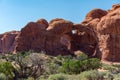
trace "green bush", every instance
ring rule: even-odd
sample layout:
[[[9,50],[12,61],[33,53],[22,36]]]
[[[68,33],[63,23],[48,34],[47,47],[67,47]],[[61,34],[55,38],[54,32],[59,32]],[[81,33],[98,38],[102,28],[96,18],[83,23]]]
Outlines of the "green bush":
[[[84,60],[88,58],[88,57],[85,53],[81,53],[75,57],[79,60]]]
[[[114,79],[112,80],[120,80],[120,73],[118,74],[113,74]]]
[[[66,75],[64,74],[63,74],[59,73],[61,74],[50,75],[48,79],[49,80],[68,80]]]
[[[28,51],[27,53],[25,52],[21,52],[23,53],[11,54],[6,54],[4,58],[5,58],[6,61],[10,61],[8,62],[4,62],[0,63],[0,72],[5,74],[6,75],[11,78],[14,78],[15,80],[18,79],[24,79],[22,78],[27,79],[29,77],[34,77],[32,78],[36,79],[42,75],[43,75],[44,71],[45,72],[43,64],[44,64],[44,59],[42,55],[38,53],[31,53],[31,55]],[[13,67],[12,65],[13,63]]]
[[[103,80],[104,79],[103,74],[95,70],[89,70],[91,71],[86,71],[82,72],[79,76],[78,74],[79,80]]]
[[[114,80],[120,80],[120,65],[118,64],[110,65],[106,64],[102,64],[102,68],[105,70],[109,70],[103,73],[105,73],[104,77],[105,79]]]
[[[6,74],[5,76],[3,73],[2,73],[0,73],[0,80],[7,80]]]
[[[100,59],[96,58],[91,58],[89,59],[88,60],[88,65],[90,69],[97,69],[101,67],[101,64]]]
[[[20,52],[22,53],[13,54],[9,54],[3,55],[2,60],[5,61],[9,61],[7,62],[2,62],[1,61],[0,66],[1,64],[0,68],[1,72],[8,76],[13,76],[8,80],[12,79],[13,80],[30,80],[34,79],[47,80],[79,80],[79,77],[76,75],[73,74],[79,74],[84,71],[89,70],[97,69],[102,66],[101,65],[100,60],[96,58],[88,58],[88,56],[84,54],[79,55],[75,57],[71,56],[49,56],[44,54],[25,52]],[[67,74],[58,74],[62,72]],[[1,67],[1,66],[5,66],[3,67]],[[68,75],[69,74],[71,75]]]
[[[16,66],[15,64],[16,69],[15,67],[15,72],[14,73],[16,78],[23,78],[34,77],[32,78],[36,79],[40,76],[44,74],[43,73],[45,72],[43,65],[44,63],[44,59],[40,54],[36,53],[32,53],[28,55],[25,56],[25,52],[23,57],[23,53],[22,55],[17,55],[15,58]]]
[[[10,62],[4,62],[0,63],[0,72],[6,75],[8,79],[12,79],[14,75],[13,74],[14,68]]]
[[[59,73],[60,72],[60,68],[62,64],[62,59],[60,57],[56,57],[48,56],[50,57],[46,57],[48,58],[46,59],[44,64],[45,70],[45,74],[49,75]]]
[[[113,74],[112,74],[108,71],[103,72],[104,76],[103,74],[105,80],[113,80],[114,76],[113,78]]]
[[[118,64],[110,65],[106,64],[102,64],[102,68],[105,70],[107,70],[114,74],[116,74],[120,73],[120,65]]]
[[[120,64],[116,64],[112,65],[114,68],[113,73],[120,73]]]
[[[90,58],[89,60],[89,58],[84,60],[72,59],[68,59],[70,58],[66,59],[63,63],[62,61],[62,66],[61,71],[65,73],[72,74],[78,74],[84,71],[89,70],[97,69],[101,67],[101,64],[99,59],[95,58]]]
[[[62,63],[62,67],[61,71],[65,73],[74,74],[80,73],[78,69],[80,68],[80,65],[78,60],[68,60],[70,59],[67,60]]]

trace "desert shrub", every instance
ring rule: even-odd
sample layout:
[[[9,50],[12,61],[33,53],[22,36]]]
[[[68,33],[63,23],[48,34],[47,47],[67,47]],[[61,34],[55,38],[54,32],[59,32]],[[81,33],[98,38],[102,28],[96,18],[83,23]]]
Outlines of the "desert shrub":
[[[80,74],[75,75],[63,74],[60,73],[60,74],[49,75],[49,77],[45,79],[45,78],[40,79],[42,78],[38,79],[41,80],[120,80],[120,74],[113,74],[107,71],[103,72],[100,72],[96,70],[88,70],[90,71],[85,71],[80,73]]]
[[[88,58],[88,57],[85,53],[81,53],[75,57],[79,60],[84,60]]]
[[[68,59],[72,59],[73,57],[69,55],[68,56],[64,56],[58,55],[60,56],[47,56],[47,59],[45,61],[45,65],[44,63],[45,69],[45,73],[46,75],[57,74],[61,72],[61,69],[62,63]]]
[[[7,80],[7,78],[5,74],[1,73],[0,74],[0,80]]]
[[[29,76],[27,80],[34,80],[34,78],[30,77]]]
[[[109,65],[107,64],[102,64],[102,68],[106,70],[109,70],[105,72],[105,77],[104,75],[105,79],[114,80],[120,80],[120,65],[118,64]]]
[[[0,55],[0,59],[5,59],[5,55]]]
[[[38,80],[45,80],[47,79],[41,78]]]
[[[66,75],[64,74],[63,74],[59,73],[61,74],[50,75],[48,79],[49,80],[68,80]]]
[[[60,59],[57,57],[50,56],[46,58],[48,59],[45,60],[45,62],[44,66],[46,71],[45,70],[45,74],[51,75],[52,74],[56,74],[60,72],[59,70],[61,66],[62,62],[61,64],[61,59]]]
[[[117,74],[118,73],[117,68],[117,67],[112,66],[114,65],[102,64],[102,68],[105,70],[107,70],[112,74]]]
[[[79,70],[77,69],[80,69],[80,64],[79,60],[78,60],[74,58],[74,59],[70,56],[65,56],[63,61],[62,62],[62,66],[61,64],[62,68],[61,66],[61,72],[71,74],[75,74],[79,73]]]
[[[20,79],[27,79],[29,77],[33,77],[35,79],[42,75],[43,75],[43,74],[45,71],[43,64],[44,64],[44,59],[42,55],[38,53],[31,53],[31,54],[27,52],[27,53],[24,52],[15,54],[11,55],[5,55],[5,57],[4,57],[6,61],[10,61],[3,64],[5,65],[1,65],[7,68],[4,68],[0,66],[0,70],[4,70],[5,71],[6,69],[6,72],[3,73],[6,75],[10,74],[9,75],[15,74],[14,75],[14,77],[13,77],[15,80]],[[9,70],[11,66],[10,64],[12,63],[13,64],[12,68],[14,68],[13,72],[12,70]],[[11,73],[9,72],[12,71]],[[8,67],[8,71],[7,69]]]
[[[114,76],[113,78],[113,74],[108,71],[101,72],[103,73],[104,80],[113,80]]]
[[[86,60],[88,60],[87,64],[88,63],[87,67],[88,65],[89,67],[89,69],[97,69],[101,67],[101,64],[100,59],[96,58],[91,58]]]
[[[79,76],[78,74],[79,80],[103,80],[104,79],[103,74],[99,72],[96,70],[89,70],[91,71],[86,71],[82,72]]]
[[[120,65],[118,64],[109,65],[107,64],[102,64],[102,68],[105,70],[107,70],[111,72],[112,74],[116,74],[120,73]]]
[[[88,58],[84,60],[82,59],[83,60],[76,59],[72,59],[68,58],[66,59],[62,62],[62,66],[61,71],[65,73],[72,74],[78,74],[82,72],[83,71],[89,70],[96,69],[100,68],[101,66],[100,60],[96,58]]]
[[[42,75],[44,72],[44,67],[43,66],[44,62],[43,58],[40,54],[36,53],[31,53],[30,55],[26,56],[20,56],[18,55],[15,60],[16,64],[15,62],[15,68],[16,66],[15,71],[14,73],[16,78],[24,78],[33,77],[35,79]]]
[[[110,65],[102,63],[102,68],[105,70],[109,70],[110,66]]]
[[[79,79],[78,75],[67,75],[67,80],[79,80]]]
[[[96,58],[88,58],[87,55],[83,54],[76,56],[78,57],[68,56],[70,55],[66,56],[50,56],[43,54],[39,53],[23,52],[19,52],[21,53],[13,54],[9,54],[3,55],[3,56],[2,60],[3,59],[8,62],[11,63],[12,63],[13,67],[14,68],[12,72],[13,78],[13,80],[30,80],[28,79],[32,80],[33,78],[36,79],[44,80],[48,80],[48,77],[51,80],[57,77],[57,80],[67,80],[65,79],[72,80],[79,80],[77,76],[72,74],[79,74],[84,71],[94,69],[98,69],[101,65],[100,60]],[[66,74],[58,74],[62,72],[64,73],[68,73]],[[69,74],[71,75],[68,75]],[[52,78],[51,77],[52,75]]]
[[[118,74],[113,74],[114,79],[112,80],[120,80],[120,73]]]
[[[45,68],[46,72],[45,70],[45,74],[49,74],[47,75],[59,73],[59,70],[60,66],[58,64],[54,63],[46,63],[48,64],[44,64],[46,65]]]
[[[97,69],[101,67],[101,64],[99,59],[95,58],[89,58],[81,61],[79,61],[80,63],[81,70],[84,71],[93,69]]]
[[[113,64],[112,66],[114,67],[113,71],[115,72],[112,73],[120,73],[120,64]]]
[[[120,80],[120,73],[116,74],[114,74],[108,71],[107,71],[105,72],[104,73],[104,79],[107,80]]]
[[[15,80],[36,80],[34,78],[30,77],[26,79],[24,78],[19,78]]]
[[[3,62],[1,63],[0,64],[0,72],[6,75],[7,77],[7,79],[12,79],[14,75],[13,74],[14,68],[10,62]]]

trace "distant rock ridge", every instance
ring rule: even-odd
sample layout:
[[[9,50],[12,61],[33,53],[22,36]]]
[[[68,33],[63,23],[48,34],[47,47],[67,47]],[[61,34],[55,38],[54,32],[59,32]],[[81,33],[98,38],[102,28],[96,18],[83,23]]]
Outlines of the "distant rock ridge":
[[[39,19],[38,21],[34,22],[29,22],[26,26],[21,29],[21,31],[15,31],[7,32],[3,34],[0,34],[0,53],[14,52],[15,53],[21,51],[26,51],[33,50],[36,52],[44,51],[46,54],[53,55],[67,55],[72,54],[70,55],[79,54],[79,52],[83,52],[87,54],[90,57],[97,57],[104,61],[106,61],[119,62],[120,60],[120,4],[115,4],[115,6],[114,4],[110,10],[95,9],[89,12],[86,16],[84,21],[79,24],[74,24],[73,22],[66,20],[58,18],[54,19],[49,22],[48,22],[44,19]]]

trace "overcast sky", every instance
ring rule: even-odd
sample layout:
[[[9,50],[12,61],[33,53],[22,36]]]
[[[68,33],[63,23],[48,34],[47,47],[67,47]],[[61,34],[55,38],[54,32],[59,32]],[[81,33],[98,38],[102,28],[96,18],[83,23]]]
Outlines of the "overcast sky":
[[[0,33],[2,33],[8,31],[15,30],[19,30],[24,27],[27,23],[33,21],[33,22],[41,18],[45,18],[48,21],[55,18],[63,18],[67,20],[69,20],[75,23],[79,23],[84,19],[86,14],[91,10],[95,8],[98,8],[106,10],[112,8],[110,7],[114,4],[120,3],[120,0],[0,0]]]

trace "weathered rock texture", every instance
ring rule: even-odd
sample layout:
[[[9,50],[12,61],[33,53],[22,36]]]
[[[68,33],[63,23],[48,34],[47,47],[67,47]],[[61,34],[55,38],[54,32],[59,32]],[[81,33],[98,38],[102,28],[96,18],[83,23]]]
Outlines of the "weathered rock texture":
[[[14,52],[21,51],[26,51],[33,50],[36,52],[44,51],[47,53],[45,54],[56,55],[60,54],[63,55],[74,54],[78,52],[83,52],[87,54],[91,57],[98,57],[102,59],[100,60],[115,61],[120,61],[120,4],[115,4],[117,5],[113,5],[112,9],[106,11],[104,10],[99,9],[95,9],[91,11],[86,15],[85,19],[82,23],[78,24],[75,24],[69,21],[62,19],[57,18],[52,20],[48,23],[45,19],[41,19],[36,22],[31,22],[26,25],[20,32],[11,32],[0,35],[0,52],[4,53],[10,51]]]
[[[89,55],[89,56],[93,56],[94,55],[97,44],[97,37],[95,33],[92,28],[89,27],[81,24],[75,24],[73,25],[74,29],[73,28],[74,33],[71,33],[70,37],[71,35],[71,50],[74,51],[74,52],[79,50]]]
[[[115,61],[120,61],[120,5],[114,5],[112,9],[113,10],[110,10],[108,14],[106,16],[102,17],[100,21],[97,25],[98,36],[99,40],[99,48],[102,55],[102,57],[101,55],[102,60]]]
[[[16,44],[16,38],[19,33],[18,31],[10,31],[12,32],[7,32],[1,35],[0,36],[0,53],[12,52],[11,51],[13,52],[15,48]]]
[[[69,49],[70,43],[70,41],[69,36],[65,35],[72,30],[73,23],[62,19],[55,19],[50,22],[48,26],[48,23],[43,19],[42,19],[38,21],[44,22],[45,21],[45,23],[32,22],[27,24],[21,31],[21,33],[18,40],[17,39],[18,44],[16,48],[17,51],[24,51],[33,50],[38,52],[43,51],[44,51],[48,54],[55,55],[61,54],[63,55],[68,54],[70,53],[68,47]],[[46,28],[44,26],[45,24]]]

